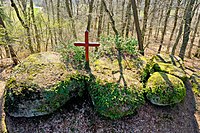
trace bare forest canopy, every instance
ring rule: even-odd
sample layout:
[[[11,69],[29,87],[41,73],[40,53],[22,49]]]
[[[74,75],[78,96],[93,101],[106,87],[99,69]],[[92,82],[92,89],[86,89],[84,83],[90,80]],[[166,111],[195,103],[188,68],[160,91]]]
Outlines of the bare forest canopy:
[[[5,58],[12,57],[13,61],[17,64],[19,60],[33,53],[44,51],[59,51],[68,48],[75,41],[80,40],[84,40],[84,31],[87,29],[90,33],[90,41],[99,41],[107,46],[112,45],[117,49],[121,49],[121,40],[137,40],[138,48],[140,53],[144,54],[150,51],[157,53],[163,52],[171,54],[175,54],[184,59],[185,56],[190,58],[195,57],[200,58],[200,32],[199,28],[200,14],[200,0],[107,0],[109,1],[103,0],[0,0],[0,58]]]

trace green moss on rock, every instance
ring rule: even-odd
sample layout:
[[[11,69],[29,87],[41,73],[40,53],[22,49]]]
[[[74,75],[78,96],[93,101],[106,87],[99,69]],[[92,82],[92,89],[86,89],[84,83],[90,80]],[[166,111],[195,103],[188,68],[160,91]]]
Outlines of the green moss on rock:
[[[141,70],[141,79],[143,83],[147,83],[146,82],[151,75],[155,72],[164,72],[175,76],[179,78],[184,81],[187,79],[187,76],[184,70],[183,64],[182,60],[178,57],[171,55],[165,55],[159,54],[154,56],[150,59],[145,61],[146,62],[143,66]]]
[[[186,94],[186,89],[182,81],[178,78],[172,75],[161,72],[156,72],[148,79],[146,87],[147,95],[147,99],[148,99],[154,104],[164,106],[168,105],[172,105],[178,103],[183,100]]]
[[[167,63],[155,63],[153,66],[154,71],[157,72],[164,72],[175,76],[183,80],[184,82],[187,78],[186,73],[180,68],[177,67],[171,64]]]
[[[181,58],[177,56],[165,54],[158,54],[152,57],[153,62],[158,63],[166,63],[171,64],[179,68],[184,68],[184,66],[183,62]]]
[[[85,89],[85,79],[86,77],[79,73],[66,71],[65,66],[60,59],[60,55],[56,53],[52,52],[48,52],[46,53],[42,53],[34,54],[28,57],[20,64],[14,68],[11,77],[7,82],[6,86],[5,101],[5,111],[12,116],[17,117],[29,117],[43,115],[51,113],[67,102],[70,98],[78,94]]]
[[[192,86],[194,93],[198,95],[199,97],[200,95],[200,73],[194,73],[190,78],[190,80],[192,84]]]
[[[112,119],[116,119],[129,115],[134,114],[137,108],[141,106],[144,103],[143,90],[142,84],[139,81],[139,75],[135,65],[133,64],[135,63],[130,61],[132,60],[122,60],[121,64],[122,66],[123,76],[120,72],[120,67],[117,60],[111,60],[103,58],[94,62],[91,68],[92,68],[92,72],[94,75],[90,82],[89,92],[95,108],[100,114],[104,116]]]
[[[96,110],[102,115],[109,118],[113,119],[117,119],[122,117],[125,116],[130,115],[135,113],[137,108],[141,106],[144,102],[143,92],[141,88],[136,88],[133,86],[126,88],[127,87],[123,87],[116,83],[103,82],[99,80],[92,83],[90,85],[89,91],[94,105]]]

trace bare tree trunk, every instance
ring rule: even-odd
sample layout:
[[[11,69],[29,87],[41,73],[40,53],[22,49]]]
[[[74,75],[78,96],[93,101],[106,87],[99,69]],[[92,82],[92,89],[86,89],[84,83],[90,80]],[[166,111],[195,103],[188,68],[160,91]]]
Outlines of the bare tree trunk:
[[[179,5],[180,7],[181,0],[177,0],[177,4],[175,12],[175,15],[173,28],[171,33],[169,42],[167,48],[166,52],[169,53],[169,51],[171,43],[174,33],[174,32],[176,28],[178,17],[178,12],[180,8]]]
[[[10,58],[10,54],[9,49],[7,45],[4,46],[4,47],[6,54],[6,58]]]
[[[160,53],[162,48],[165,35],[168,21],[168,19],[170,15],[171,10],[173,2],[173,0],[170,0],[170,2],[167,12],[164,23],[164,28],[162,32],[161,42],[158,50],[158,53]]]
[[[195,57],[200,58],[200,38],[198,42],[198,47],[196,53],[195,52]]]
[[[57,0],[57,16],[58,30],[58,39],[60,40],[61,39],[62,41],[62,29],[61,24],[60,11],[60,7],[61,1],[59,0]]]
[[[142,35],[142,38],[144,44],[144,42],[145,34],[147,25],[148,15],[150,4],[150,0],[145,0],[144,14],[143,21]]]
[[[45,2],[47,13],[47,17],[48,23],[47,21],[48,32],[46,36],[47,37],[49,32],[51,44],[52,50],[53,48],[53,41],[52,30],[50,26],[51,25],[50,16],[48,15],[50,15],[49,11],[50,11],[48,6],[48,2],[47,1],[49,0],[45,0]],[[47,52],[48,48],[48,39],[47,39],[45,49]]]
[[[41,50],[40,37],[38,31],[38,29],[36,25],[35,17],[34,13],[33,0],[30,0],[31,14],[32,19],[35,32],[35,36],[37,45],[37,52],[41,52]]]
[[[53,28],[54,26],[53,31],[53,32],[55,44],[56,46],[58,44],[57,39],[57,37],[55,25],[56,25],[55,14],[54,7],[53,0],[50,0],[52,13],[53,23]]]
[[[30,26],[29,28],[28,24],[25,23],[21,17],[18,9],[16,5],[13,0],[9,0],[11,1],[11,5],[14,9],[21,24],[25,29],[27,33],[28,39],[28,43],[29,45],[28,46],[31,53],[35,53],[34,52],[32,45],[31,37],[30,30]]]
[[[129,28],[130,23],[130,19],[131,15],[130,10],[131,12],[131,0],[129,0],[128,5],[127,3],[127,8],[125,16],[125,20],[123,20],[122,31],[121,36],[124,37],[124,35],[125,27],[128,26]],[[126,30],[128,33],[129,29],[126,28]],[[128,23],[128,21],[129,21],[129,22]],[[127,34],[127,33],[126,33],[126,34]]]
[[[190,33],[190,27],[192,19],[192,12],[193,6],[195,2],[195,0],[190,0],[188,3],[187,7],[186,8],[186,15],[184,19],[185,19],[185,25],[184,29],[183,40],[181,48],[179,53],[179,57],[183,60],[184,60],[185,52],[188,42]]]
[[[103,3],[105,10],[107,13],[110,19],[112,28],[115,34],[116,39],[115,42],[118,53],[118,54],[117,58],[120,70],[120,77],[118,81],[119,83],[122,79],[124,83],[125,88],[127,85],[127,84],[123,75],[123,71],[122,60],[121,43],[119,41],[119,33],[117,29],[116,30],[115,22],[113,18],[113,16],[109,10],[108,9],[104,0],[103,1]]]
[[[0,46],[0,59],[3,59],[3,52]]]
[[[67,0],[65,0],[65,2],[68,14],[70,18],[72,26],[72,30],[74,38],[77,39],[76,31],[74,21],[72,14],[72,12],[70,8],[69,1]]]
[[[103,4],[102,0],[101,0],[100,11],[99,19],[98,24],[97,38],[97,42],[98,41],[100,40],[100,36],[102,32],[102,27],[103,13]]]
[[[155,37],[157,41],[158,39],[158,37],[160,30],[161,23],[163,18],[164,8],[165,7],[161,7],[161,9],[159,13],[160,18],[159,19],[158,24],[158,28],[156,28],[155,33]]]
[[[175,52],[178,45],[180,39],[183,31],[184,19],[186,15],[186,7],[184,10],[183,16],[181,21],[180,26],[176,40],[172,48],[172,50],[171,54],[174,55],[175,55]]]
[[[135,0],[132,0],[132,7],[134,18],[135,25],[137,33],[137,35],[139,46],[140,54],[144,55],[144,51],[143,44],[142,34],[140,28],[138,16],[137,8]]]
[[[132,4],[131,6],[131,0],[129,0],[129,4],[128,2],[129,6],[130,7],[126,7],[130,10],[129,11],[127,19],[126,32],[125,36],[127,37],[125,38],[128,38],[130,29],[131,17],[131,8]]]
[[[125,4],[125,0],[123,0],[122,3],[122,13],[121,11],[122,15],[121,20],[122,26],[121,33],[122,37],[124,33],[124,29],[126,25],[126,20],[124,20],[124,16]],[[126,13],[127,13],[127,12],[126,11]]]
[[[182,19],[180,26],[178,34],[175,42],[173,46],[171,54],[174,55],[175,55],[175,52],[177,47],[182,34],[183,28],[183,21]]]
[[[188,53],[188,57],[191,58],[191,54],[193,46],[194,46],[194,42],[198,28],[199,23],[200,19],[200,13],[198,16],[197,22],[194,29],[193,38],[192,36],[191,42]]]
[[[12,60],[15,66],[16,65],[18,64],[18,60],[13,48],[11,44],[10,43],[10,38],[6,29],[6,27],[4,23],[2,18],[1,17],[0,15],[0,24],[5,30],[5,39],[10,53]]]
[[[89,3],[89,12],[88,19],[87,28],[86,28],[89,32],[90,30],[92,17],[93,6],[94,0],[91,0]]]
[[[148,36],[147,43],[146,47],[148,47],[149,43],[149,40],[152,35],[153,23],[155,18],[156,10],[157,0],[155,0],[153,6],[152,15],[150,23]]]
[[[141,8],[142,0],[137,0],[137,5],[136,6],[138,9],[138,16],[140,16],[140,12]]]
[[[96,13],[94,22],[93,27],[94,31],[98,30],[97,29],[98,19],[98,15],[97,15],[99,10],[99,6],[100,0],[97,0],[96,3],[93,4],[96,5],[95,9],[95,13],[94,11],[95,15]],[[93,6],[93,8],[94,8],[94,7]]]

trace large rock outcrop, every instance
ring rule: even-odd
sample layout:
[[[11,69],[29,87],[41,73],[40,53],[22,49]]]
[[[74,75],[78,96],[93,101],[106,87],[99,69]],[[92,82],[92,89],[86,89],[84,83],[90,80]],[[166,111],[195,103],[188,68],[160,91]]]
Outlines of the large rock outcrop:
[[[21,63],[14,68],[11,76],[6,85],[5,102],[5,111],[10,115],[16,117],[29,117],[43,115],[51,113],[67,102],[72,96],[77,95],[80,90],[84,89],[85,85],[84,79],[85,77],[79,74],[71,72],[67,72],[64,63],[62,63],[59,53],[49,52],[44,53],[40,53],[31,55],[28,57]]]

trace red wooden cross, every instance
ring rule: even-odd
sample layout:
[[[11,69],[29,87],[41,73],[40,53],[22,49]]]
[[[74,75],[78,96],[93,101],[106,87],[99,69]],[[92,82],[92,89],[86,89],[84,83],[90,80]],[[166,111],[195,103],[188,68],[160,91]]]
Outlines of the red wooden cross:
[[[93,47],[97,47],[101,45],[100,44],[96,42],[89,42],[89,39],[88,35],[89,33],[86,29],[85,34],[85,42],[75,42],[74,45],[77,46],[84,46],[85,48],[85,52],[86,64],[87,62],[89,66],[89,46]]]

